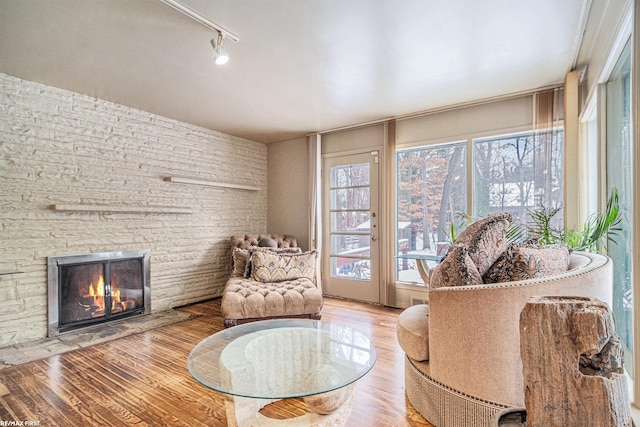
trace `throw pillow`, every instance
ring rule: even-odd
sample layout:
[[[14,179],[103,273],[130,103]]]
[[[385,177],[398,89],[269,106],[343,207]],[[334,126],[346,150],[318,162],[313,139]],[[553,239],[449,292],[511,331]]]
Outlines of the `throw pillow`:
[[[458,286],[479,285],[483,283],[481,277],[475,264],[471,258],[468,249],[464,246],[453,245],[450,249],[447,255],[431,272],[429,283],[431,289],[448,286]]]
[[[238,248],[234,248],[232,252],[232,277],[245,277],[246,268],[249,258],[249,250],[245,249]]]
[[[515,245],[509,246],[493,265],[488,270],[483,277],[485,283],[498,283],[531,279],[543,277],[560,273],[567,271],[569,266],[569,248],[566,244],[550,245],[537,245],[527,244]]]
[[[278,246],[277,242],[273,239],[268,237],[263,237],[265,238],[260,239],[257,246],[262,247],[277,248]]]
[[[506,232],[512,220],[512,216],[507,213],[494,213],[478,220],[470,224],[455,240],[455,246],[463,246],[467,248],[469,255],[476,266],[481,276],[491,267],[507,247]]]
[[[276,282],[303,278],[307,278],[315,282],[315,270],[317,255],[317,251],[315,250],[303,253],[278,253],[262,248],[256,248],[252,251],[251,260],[251,279],[263,282]]]
[[[298,254],[302,253],[302,249],[298,247],[285,247],[281,248],[273,247],[265,247],[251,246],[248,251],[248,257],[244,274],[244,278],[250,278],[252,269],[252,255],[255,250],[270,251],[274,253],[291,254]]]

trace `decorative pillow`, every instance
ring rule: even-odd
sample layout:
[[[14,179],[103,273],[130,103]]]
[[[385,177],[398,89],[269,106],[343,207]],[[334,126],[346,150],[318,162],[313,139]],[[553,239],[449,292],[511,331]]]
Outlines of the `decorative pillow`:
[[[252,251],[251,260],[251,279],[263,282],[275,282],[305,278],[315,281],[315,270],[317,255],[317,251],[313,250],[308,252],[294,254],[290,253],[276,253],[264,248],[256,248]]]
[[[231,277],[243,277],[247,278],[250,277],[251,267],[251,254],[255,246],[250,246],[249,249],[233,248],[232,253],[232,273]],[[302,249],[298,247],[276,248],[268,247],[270,248],[263,248],[278,253],[302,253]]]
[[[232,252],[232,277],[246,277],[245,274],[247,266],[249,259],[249,250],[245,249],[238,248],[234,248]]]
[[[482,279],[475,264],[471,258],[468,249],[464,246],[453,245],[450,249],[446,257],[431,272],[429,279],[430,289],[448,286],[459,286],[478,285],[483,284]]]
[[[505,251],[483,276],[485,283],[498,283],[531,279],[566,272],[569,266],[569,250],[568,246],[564,244],[552,245],[535,245],[527,244],[515,245],[509,246]]]
[[[494,213],[478,220],[469,225],[455,240],[455,246],[463,246],[467,248],[469,255],[476,266],[478,271],[481,276],[491,267],[507,247],[506,232],[512,220],[512,216],[507,213]]]
[[[252,255],[255,250],[270,251],[274,253],[283,254],[298,254],[302,253],[302,249],[298,247],[287,247],[283,248],[269,247],[263,247],[251,246],[248,252],[248,258],[244,274],[244,278],[250,278],[252,269]]]
[[[277,242],[273,239],[268,237],[263,237],[265,238],[260,239],[257,246],[262,247],[277,248],[278,246]]]
[[[263,250],[267,250],[275,253],[284,254],[298,254],[302,253],[302,249],[299,247],[262,247],[259,249]]]

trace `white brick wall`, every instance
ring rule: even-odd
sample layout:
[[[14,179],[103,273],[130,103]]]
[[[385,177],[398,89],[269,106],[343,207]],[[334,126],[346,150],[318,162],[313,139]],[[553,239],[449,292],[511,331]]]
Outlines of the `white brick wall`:
[[[112,103],[0,74],[0,270],[21,270],[24,274],[0,276],[0,347],[46,336],[47,324],[47,257],[83,253],[141,249],[151,249],[151,280],[152,310],[156,312],[220,295],[229,271],[229,236],[237,233],[266,231],[267,149],[264,145]],[[192,214],[60,212],[50,209],[53,204],[93,204],[141,207],[167,206],[192,209]],[[257,186],[259,192],[165,182],[163,178],[171,175]]]

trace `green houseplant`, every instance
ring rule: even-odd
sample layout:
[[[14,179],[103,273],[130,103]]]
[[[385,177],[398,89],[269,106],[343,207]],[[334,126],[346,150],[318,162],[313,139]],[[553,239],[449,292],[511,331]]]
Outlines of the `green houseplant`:
[[[604,210],[600,213],[590,215],[581,228],[577,230],[573,229],[565,230],[554,226],[552,221],[555,215],[559,213],[562,207],[548,208],[542,205],[534,209],[527,210],[531,219],[529,224],[525,225],[515,220],[507,231],[507,243],[520,243],[526,240],[534,241],[541,245],[564,243],[574,250],[596,252],[598,244],[606,245],[607,237],[616,243],[612,238],[621,230],[620,225],[622,219],[619,207],[619,198],[618,191],[614,188],[609,196]],[[471,217],[459,212],[460,224],[449,223],[448,229],[442,229],[450,246],[455,241],[459,230],[464,229],[465,225],[473,221]]]
[[[617,189],[613,189],[608,199],[604,210],[600,213],[591,215],[585,222],[580,230],[571,229],[567,230],[558,229],[552,225],[552,218],[559,212],[561,208],[548,208],[544,206],[529,211],[532,223],[527,228],[527,233],[530,239],[536,240],[541,244],[565,243],[574,250],[585,251],[596,251],[598,244],[606,245],[606,238],[614,236],[621,230],[620,225],[622,219],[619,207],[619,198]]]

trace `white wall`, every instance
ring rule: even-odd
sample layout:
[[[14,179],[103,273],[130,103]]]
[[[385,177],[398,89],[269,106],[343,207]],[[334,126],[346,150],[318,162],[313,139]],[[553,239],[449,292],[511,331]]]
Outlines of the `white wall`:
[[[396,130],[396,145],[401,146],[414,143],[432,143],[453,142],[466,139],[469,135],[478,136],[497,135],[502,131],[509,132],[525,129],[531,129],[533,121],[532,95],[524,95],[522,96],[460,108],[445,111],[397,121]]]
[[[309,182],[307,145],[306,138],[268,144],[268,180],[269,184],[267,218],[267,229],[269,233],[294,235],[297,239],[299,246],[305,250],[309,249],[308,227],[309,215]]]
[[[321,150],[323,156],[339,154],[352,154],[358,152],[365,152],[376,149],[381,149],[385,143],[385,129],[384,124],[374,124],[366,126],[329,133],[322,135],[322,146]]]
[[[576,68],[580,70],[584,70],[580,90],[581,109],[585,107],[589,97],[594,95],[598,83],[602,83],[603,73],[605,79],[612,70],[615,61],[609,62],[613,51],[621,52],[624,44],[617,46],[616,39],[625,26],[631,24],[627,20],[630,16],[629,11],[633,6],[634,0],[594,0],[592,3],[583,38],[579,51]]]
[[[151,278],[152,310],[156,312],[220,295],[229,273],[229,236],[250,231],[266,232],[267,150],[265,145],[216,132],[108,102],[0,74],[0,270],[21,270],[22,274],[0,276],[0,347],[46,336],[47,326],[47,257],[82,253],[140,249],[151,249]],[[50,209],[53,204],[80,204],[136,207],[150,210],[137,213],[105,213],[63,212]],[[166,182],[162,179],[170,174],[261,187],[259,192]],[[152,213],[154,207],[174,207],[193,210],[191,214],[172,214]]]

